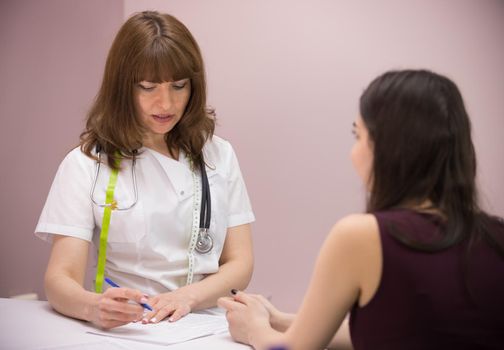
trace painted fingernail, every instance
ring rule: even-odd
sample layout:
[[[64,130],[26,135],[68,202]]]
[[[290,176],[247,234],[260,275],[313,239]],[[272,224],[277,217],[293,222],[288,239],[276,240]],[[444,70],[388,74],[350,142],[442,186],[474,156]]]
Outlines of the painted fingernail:
[[[238,291],[237,289],[232,289],[231,292],[231,294],[236,295]]]
[[[157,321],[157,319],[156,318],[152,318],[151,321],[152,323],[156,323]]]
[[[140,300],[140,302],[144,304],[148,303],[148,299],[144,297],[143,296]]]

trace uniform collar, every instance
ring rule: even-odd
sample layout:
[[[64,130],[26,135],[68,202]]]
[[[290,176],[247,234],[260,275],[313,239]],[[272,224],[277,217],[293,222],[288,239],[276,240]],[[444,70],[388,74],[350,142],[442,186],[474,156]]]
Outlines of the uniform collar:
[[[193,191],[192,184],[192,177],[190,163],[185,153],[181,150],[179,154],[179,160],[173,159],[163,154],[149,148],[143,146],[142,150],[148,153],[154,157],[164,171],[165,174],[169,179],[173,186],[176,194],[180,201],[192,195]]]

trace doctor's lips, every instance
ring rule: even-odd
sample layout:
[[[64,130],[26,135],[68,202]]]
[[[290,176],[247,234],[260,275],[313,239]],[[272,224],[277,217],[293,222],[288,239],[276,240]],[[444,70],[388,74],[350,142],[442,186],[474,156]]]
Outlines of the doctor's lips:
[[[154,119],[159,121],[164,122],[168,121],[174,118],[176,116],[173,114],[160,114],[154,115],[155,114],[151,115]]]

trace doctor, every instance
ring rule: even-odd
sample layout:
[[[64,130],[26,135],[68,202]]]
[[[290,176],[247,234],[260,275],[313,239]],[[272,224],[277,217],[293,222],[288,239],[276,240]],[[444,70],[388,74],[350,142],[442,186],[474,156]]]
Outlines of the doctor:
[[[46,293],[51,306],[62,314],[91,322],[102,328],[113,328],[133,321],[158,322],[169,316],[169,321],[175,321],[192,311],[215,306],[216,300],[232,288],[245,288],[250,281],[253,265],[250,223],[254,217],[235,153],[229,142],[213,135],[215,124],[212,111],[206,108],[206,85],[202,57],[198,46],[188,29],[174,17],[156,12],[143,12],[134,15],[121,27],[109,52],[101,88],[87,118],[86,127],[80,138],[80,146],[69,153],[60,165],[36,228],[36,235],[53,243],[45,278]],[[94,291],[86,291],[83,286],[90,242],[99,250]],[[105,289],[104,277],[111,279],[122,287]],[[145,313],[139,303],[148,303],[154,309]]]

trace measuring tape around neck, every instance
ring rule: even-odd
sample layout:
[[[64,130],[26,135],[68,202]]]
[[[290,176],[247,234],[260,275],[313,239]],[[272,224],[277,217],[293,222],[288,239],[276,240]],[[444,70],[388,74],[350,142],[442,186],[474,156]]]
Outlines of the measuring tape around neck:
[[[115,208],[116,204],[114,197],[114,193],[117,182],[118,170],[121,162],[121,158],[116,158],[116,169],[111,169],[111,172],[108,185],[106,191],[106,198],[102,223],[102,227],[101,229],[96,272],[95,285],[95,293],[101,293],[103,289],[104,275],[106,260],[106,252],[109,228],[112,212]]]
[[[192,175],[193,185],[193,199],[192,220],[192,224],[191,233],[188,250],[188,272],[187,276],[186,285],[190,285],[193,281],[195,264],[195,255],[194,253],[199,233],[199,226],[200,212],[202,197],[201,185],[200,178],[196,175],[196,171],[193,160],[189,158]]]

